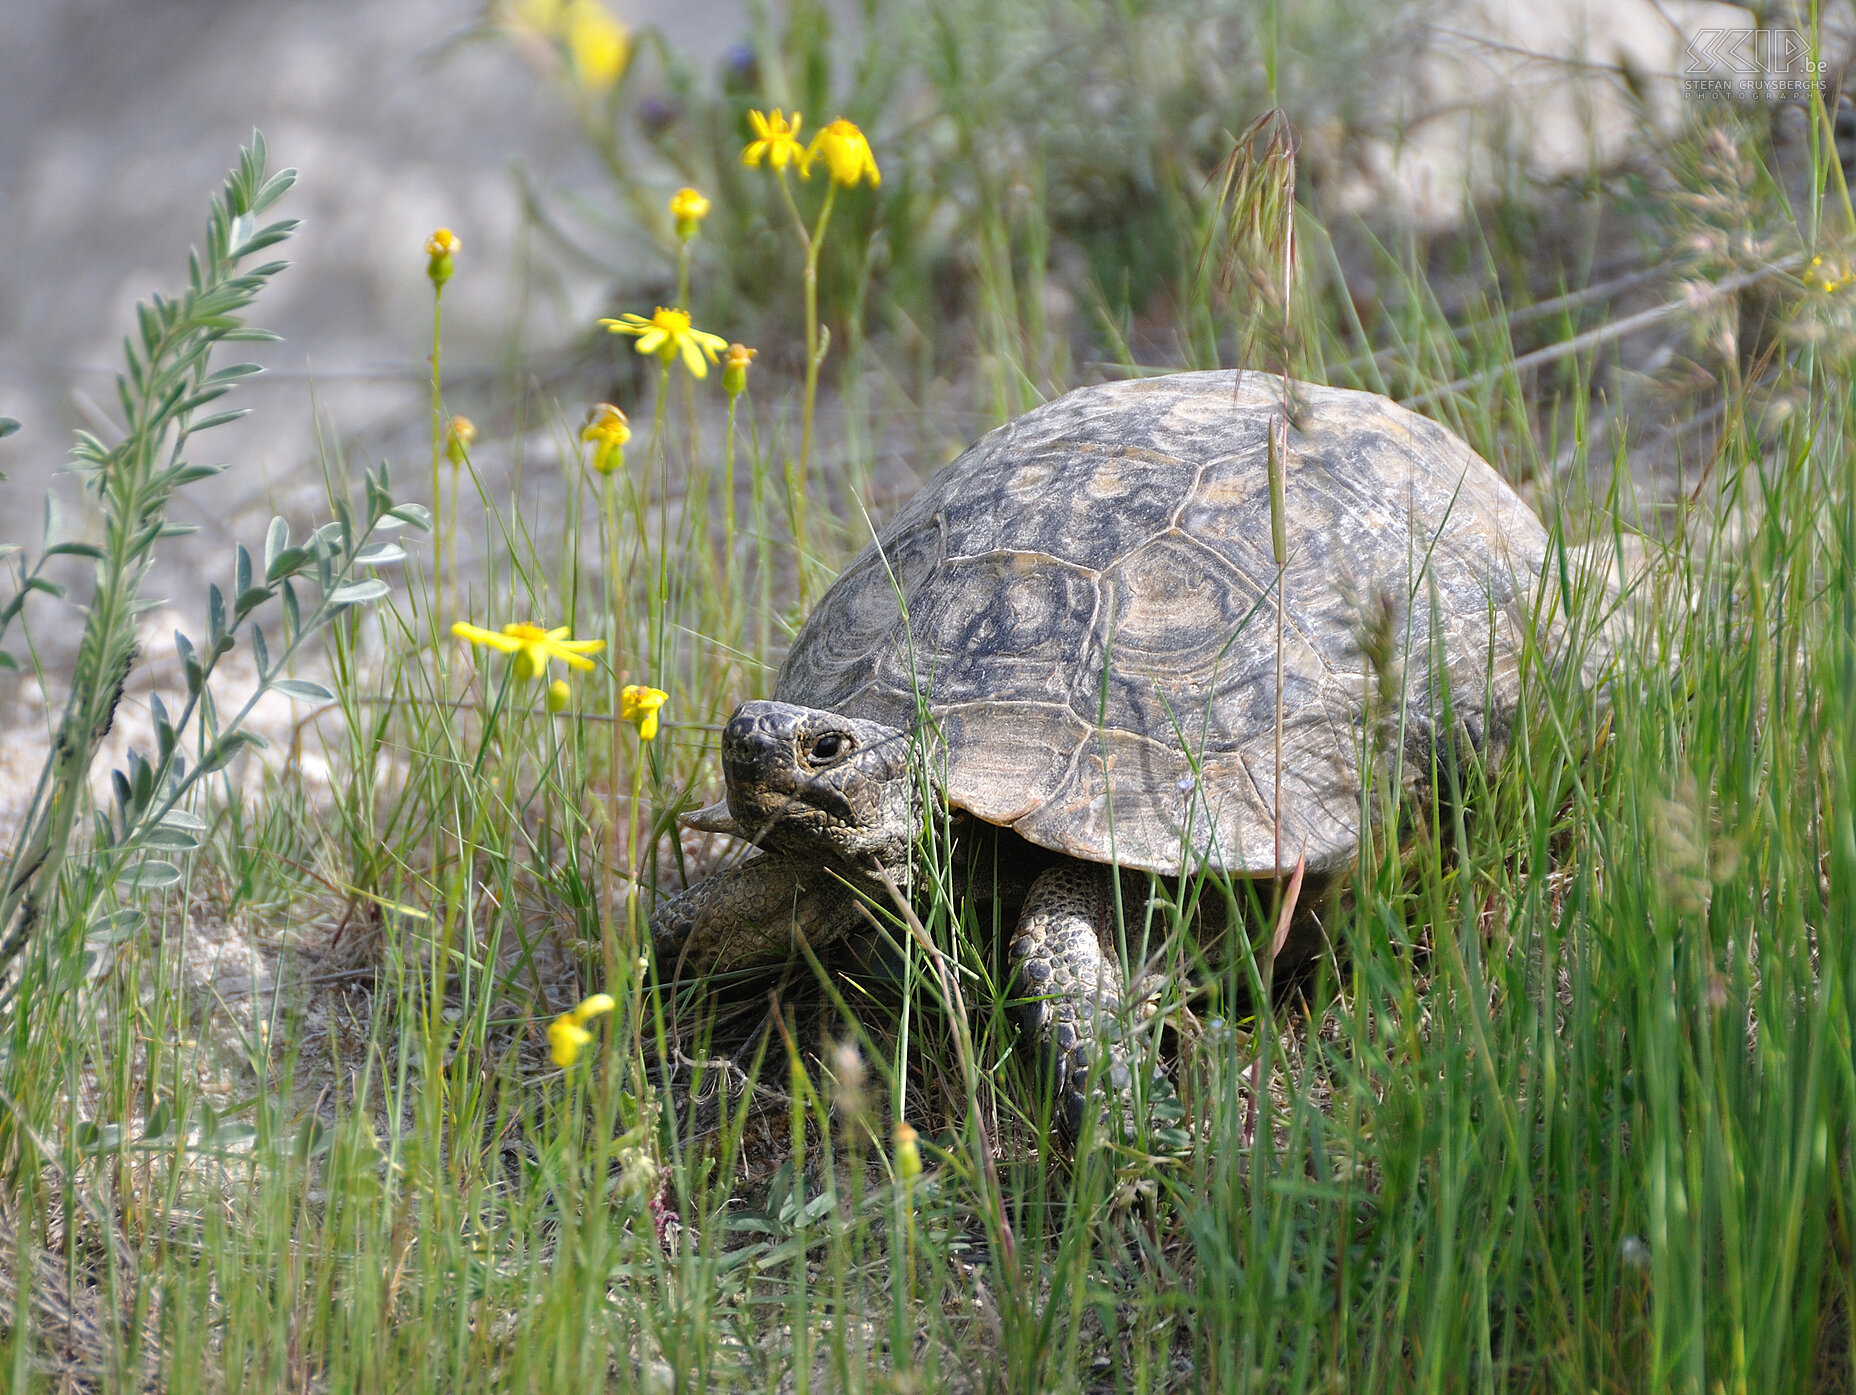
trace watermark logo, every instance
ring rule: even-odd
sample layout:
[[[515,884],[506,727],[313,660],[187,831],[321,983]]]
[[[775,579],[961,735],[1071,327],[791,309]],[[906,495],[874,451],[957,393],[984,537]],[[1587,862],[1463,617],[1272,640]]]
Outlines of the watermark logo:
[[[1806,35],[1792,28],[1701,29],[1688,41],[1683,79],[1684,95],[1692,98],[1775,101],[1806,96],[1812,92],[1827,93],[1826,63],[1816,58]]]

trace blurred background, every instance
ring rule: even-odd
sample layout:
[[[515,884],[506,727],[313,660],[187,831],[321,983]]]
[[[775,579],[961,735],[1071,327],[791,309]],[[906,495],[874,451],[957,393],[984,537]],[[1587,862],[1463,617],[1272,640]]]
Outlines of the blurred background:
[[[250,355],[269,369],[235,398],[254,415],[201,441],[201,454],[232,468],[177,501],[198,539],[166,555],[159,593],[193,598],[277,512],[306,525],[325,515],[327,478],[390,459],[403,497],[426,498],[431,308],[422,241],[443,224],[464,244],[444,301],[446,406],[485,428],[474,461],[487,493],[547,514],[584,407],[603,398],[634,409],[643,390],[634,354],[592,326],[597,316],[671,303],[677,262],[664,199],[688,181],[717,202],[696,249],[692,302],[699,326],[758,346],[757,381],[790,385],[799,371],[797,278],[782,209],[737,160],[749,107],[801,107],[814,127],[842,112],[869,131],[886,179],[843,200],[822,274],[824,315],[838,336],[826,374],[821,468],[851,462],[843,514],[888,507],[985,429],[1053,394],[1110,372],[1231,362],[1246,346],[1196,339],[1183,311],[1230,137],[1276,103],[1295,125],[1298,197],[1327,230],[1305,254],[1340,327],[1374,352],[1358,384],[1410,396],[1456,372],[1399,338],[1413,305],[1457,324],[1495,297],[1511,308],[1594,285],[1600,313],[1621,316],[1667,292],[1640,273],[1672,268],[1668,222],[1645,212],[1645,191],[1674,188],[1663,150],[1694,116],[1696,76],[1744,77],[1720,36],[1804,19],[1693,0],[1435,0],[1431,3],[1027,0],[690,0],[277,0],[5,0],[0,75],[0,411],[25,423],[0,449],[0,541],[37,547],[47,490],[65,505],[54,535],[84,537],[91,520],[64,457],[73,427],[112,436],[113,378],[137,300],[178,284],[208,198],[254,127],[302,178],[282,210],[304,222],[284,252],[295,265],[258,304],[255,321],[284,336]],[[1723,112],[1775,125],[1775,149],[1807,138],[1803,103],[1770,91]],[[1822,52],[1836,74],[1848,58],[1849,5],[1823,7]],[[13,721],[43,729],[38,684],[8,677]],[[75,626],[41,618],[33,640],[49,669]],[[1497,440],[1475,441],[1521,484],[1538,469]],[[1633,373],[1672,342],[1636,338],[1610,371]],[[778,440],[792,423],[775,390],[765,423]],[[1396,266],[1423,272],[1421,295]]]
[[[0,512],[30,519],[61,460],[69,429],[108,415],[119,346],[138,298],[175,284],[210,194],[253,127],[267,134],[275,162],[302,172],[287,211],[305,223],[287,252],[295,267],[263,300],[259,320],[286,340],[255,355],[273,371],[245,392],[262,421],[214,443],[237,461],[219,496],[196,495],[204,523],[223,523],[304,475],[318,497],[326,431],[354,439],[421,431],[429,296],[419,244],[440,223],[463,237],[462,272],[445,300],[449,369],[456,383],[588,340],[591,321],[637,289],[661,291],[667,268],[661,250],[609,232],[566,240],[539,226],[531,196],[555,201],[546,214],[572,222],[622,221],[605,167],[577,121],[572,80],[553,81],[522,26],[523,4],[490,11],[470,0],[6,0],[0,78],[0,408],[27,426],[6,450]],[[1311,198],[1384,228],[1449,229],[1478,201],[1632,162],[1646,132],[1674,126],[1694,35],[1755,22],[1746,9],[1680,0],[1482,0],[1285,6],[1176,0],[1125,7],[1133,84],[1083,45],[1110,6],[1002,4],[995,85],[1029,99],[1052,87],[1091,87],[1062,117],[1093,113],[1104,128],[1070,135],[1100,160],[1099,221],[1140,193],[1111,182],[1139,165],[1126,118],[1142,114],[1181,146],[1204,147],[1257,114],[1272,82],[1301,133]],[[630,44],[627,107],[675,117],[682,87],[718,93],[752,64],[756,33],[780,18],[738,0],[610,0]],[[842,104],[865,29],[882,34],[973,7],[839,2],[811,18],[842,58],[833,96]],[[893,162],[899,141],[944,140],[924,104],[943,88],[870,123],[881,154]],[[637,130],[620,129],[638,179],[672,190],[681,180]],[[1007,90],[999,94],[1000,136],[1022,135],[1022,117]],[[1047,141],[1044,151],[1017,151],[1052,164],[1068,154]]]

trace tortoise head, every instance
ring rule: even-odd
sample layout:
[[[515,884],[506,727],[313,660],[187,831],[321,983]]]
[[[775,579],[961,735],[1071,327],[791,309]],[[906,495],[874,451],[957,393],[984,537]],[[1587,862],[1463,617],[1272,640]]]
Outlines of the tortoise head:
[[[817,709],[769,701],[752,701],[739,706],[723,730],[722,755],[729,820],[719,819],[719,810],[703,810],[685,820],[693,826],[731,831],[761,846],[801,856],[830,857],[864,868],[872,857],[891,869],[905,864],[915,830],[908,735],[894,728]]]

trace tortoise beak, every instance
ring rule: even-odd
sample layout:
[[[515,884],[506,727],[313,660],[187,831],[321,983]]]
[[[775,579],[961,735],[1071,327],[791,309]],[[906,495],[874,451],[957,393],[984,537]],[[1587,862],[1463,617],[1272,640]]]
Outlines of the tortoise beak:
[[[719,833],[740,836],[740,829],[730,812],[726,800],[684,813],[679,820],[684,827],[701,832]]]

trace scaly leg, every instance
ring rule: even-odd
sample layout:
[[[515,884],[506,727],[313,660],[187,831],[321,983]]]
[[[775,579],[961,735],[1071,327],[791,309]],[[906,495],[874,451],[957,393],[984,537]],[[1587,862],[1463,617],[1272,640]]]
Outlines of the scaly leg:
[[[667,978],[783,963],[798,956],[800,935],[816,950],[836,940],[859,923],[855,893],[819,863],[764,852],[702,881],[660,904],[650,921],[660,974]]]
[[[1126,1048],[1118,1038],[1123,997],[1120,966],[1107,946],[1111,906],[1108,869],[1092,865],[1072,864],[1050,868],[1038,876],[1026,899],[1007,953],[1011,969],[1012,1016],[1054,1073],[1057,1125],[1072,1140],[1080,1134],[1088,1103],[1090,1072],[1102,1060],[1110,1089],[1123,1095],[1133,1083]]]

